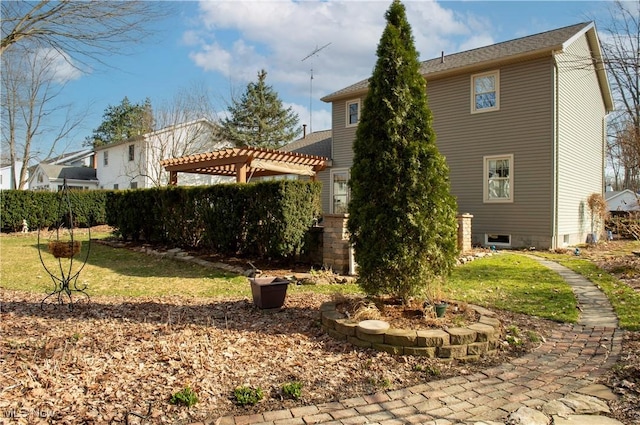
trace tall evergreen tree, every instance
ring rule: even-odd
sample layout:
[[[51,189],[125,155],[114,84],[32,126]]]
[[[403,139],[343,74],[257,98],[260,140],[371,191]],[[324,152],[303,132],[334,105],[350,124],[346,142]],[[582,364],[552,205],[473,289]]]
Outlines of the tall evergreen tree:
[[[449,275],[454,265],[458,251],[457,244],[456,202],[450,191],[448,166],[436,147],[431,112],[428,106],[425,79],[420,73],[420,65],[410,26],[406,18],[405,6],[399,1],[394,0],[385,15],[387,23],[377,49],[377,62],[369,83],[369,90],[364,102],[354,144],[354,158],[349,185],[351,190],[348,225],[355,253],[361,287],[370,295],[390,295],[406,300],[413,296],[423,295]]]
[[[152,131],[154,126],[153,112],[150,99],[147,98],[143,104],[132,104],[126,96],[119,105],[107,107],[103,115],[103,121],[98,128],[94,130],[93,135],[86,139],[85,144],[97,147],[126,140],[133,137],[142,135]]]
[[[281,101],[273,88],[265,83],[267,73],[264,69],[258,73],[258,81],[249,83],[245,92],[239,101],[234,99],[228,109],[230,116],[222,120],[221,127],[221,136],[225,139],[234,143],[240,147],[247,146],[265,148],[278,148],[293,140],[301,132],[298,124],[299,118],[292,108],[284,108]]]

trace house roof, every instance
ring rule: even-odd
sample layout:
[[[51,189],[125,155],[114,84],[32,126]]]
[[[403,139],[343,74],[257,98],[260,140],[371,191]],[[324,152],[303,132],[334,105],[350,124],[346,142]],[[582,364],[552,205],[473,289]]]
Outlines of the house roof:
[[[66,166],[42,163],[37,166],[46,174],[49,179],[88,180],[97,180],[95,168],[85,167],[78,167]]]
[[[117,142],[106,144],[97,147],[93,150],[98,151],[117,146],[124,144],[131,143],[143,142],[151,137],[155,136],[171,131],[175,131],[181,128],[200,123],[201,124],[205,124],[215,129],[215,124],[204,118],[193,120],[188,122],[171,125],[140,135],[131,137],[128,139]]]
[[[537,34],[449,55],[444,55],[421,63],[421,72],[427,80],[472,71],[480,68],[527,59],[552,55],[563,51],[575,40],[583,34],[587,34],[596,62],[596,69],[608,112],[613,110],[613,103],[606,73],[603,66],[601,50],[593,22],[585,22]],[[368,88],[369,80],[365,79],[328,95],[320,99],[326,102],[331,102],[338,99],[365,93]]]
[[[243,148],[231,148],[210,152],[163,160],[159,163],[168,171],[174,173],[181,172],[229,176],[236,176],[238,181],[247,181],[240,175],[249,176],[266,176],[282,174],[293,174],[314,175],[326,167],[327,158],[318,156],[278,150],[259,148],[241,147]]]
[[[93,149],[85,149],[83,150],[61,154],[61,155],[51,158],[47,160],[43,161],[43,163],[58,165],[77,160],[82,159],[89,157],[93,154]]]
[[[635,211],[640,210],[640,206],[638,200],[640,195],[636,195],[633,191],[627,189],[620,191],[609,191],[605,192],[605,199],[607,203],[609,211]]]
[[[305,135],[305,137],[298,139],[281,148],[282,151],[293,152],[324,157],[328,158],[331,157],[331,148],[332,134],[331,130],[321,130],[323,131],[318,131]]]

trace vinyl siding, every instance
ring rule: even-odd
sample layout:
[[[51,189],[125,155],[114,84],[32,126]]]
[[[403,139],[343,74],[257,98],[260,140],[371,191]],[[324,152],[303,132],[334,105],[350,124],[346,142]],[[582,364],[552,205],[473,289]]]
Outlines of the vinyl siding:
[[[511,235],[512,247],[535,247],[543,249],[562,245],[565,233],[571,236],[571,243],[583,242],[590,224],[586,199],[591,193],[603,191],[603,117],[607,114],[594,69],[577,69],[576,58],[589,57],[587,38],[582,35],[557,57],[559,68],[556,81],[555,61],[552,56],[477,70],[473,74],[496,70],[500,72],[500,110],[471,114],[471,72],[428,80],[427,89],[437,144],[450,168],[451,191],[457,197],[459,213],[471,213],[473,217],[473,243],[484,243],[485,234]],[[483,199],[483,158],[490,155],[514,155],[512,182],[514,190],[513,203],[485,203]],[[334,168],[350,168],[353,158],[352,147],[356,128],[345,126],[346,102],[354,98],[342,98],[332,103],[332,159]],[[330,194],[329,169],[323,173],[323,210],[329,212]],[[556,148],[556,110],[558,127]],[[558,212],[554,223],[556,207]]]
[[[332,166],[318,174],[318,180],[322,182],[322,207],[325,214],[331,213],[331,201],[330,196],[331,187],[330,174],[331,168],[335,169],[340,168],[350,168],[353,162],[353,144],[357,127],[356,126],[346,127],[346,106],[348,102],[359,99],[356,97],[340,100],[332,103]],[[363,99],[361,99],[361,109]]]
[[[334,143],[332,150],[333,168],[349,168],[353,161],[353,151],[352,147],[356,132],[356,126],[346,127],[346,110],[347,100],[342,100],[333,103],[332,114],[333,140],[345,141],[340,143]],[[348,101],[356,100],[358,98],[350,98]]]
[[[322,214],[329,214],[330,210],[330,169],[329,167],[324,170],[316,174],[316,181],[321,182],[322,186],[321,193],[321,200]]]
[[[552,190],[553,82],[552,65],[550,58],[500,67],[500,107],[499,111],[471,114],[471,73],[440,80],[428,81],[427,92],[434,119],[433,123],[440,151],[446,158],[450,169],[451,191],[457,197],[459,213],[473,213],[473,239],[475,243],[484,243],[484,234],[510,234],[512,246],[549,246],[551,237],[552,207],[550,196]],[[483,198],[483,157],[489,155],[505,155],[514,154],[512,181],[514,190],[513,203],[484,203]]]
[[[569,235],[571,244],[582,243],[586,241],[587,234],[591,232],[591,221],[586,200],[593,193],[603,193],[604,183],[603,171],[604,151],[603,133],[604,117],[606,113],[598,82],[590,58],[590,51],[586,36],[576,39],[562,54],[557,55],[558,69],[558,90],[559,96],[558,113],[558,233],[561,244],[564,235]]]

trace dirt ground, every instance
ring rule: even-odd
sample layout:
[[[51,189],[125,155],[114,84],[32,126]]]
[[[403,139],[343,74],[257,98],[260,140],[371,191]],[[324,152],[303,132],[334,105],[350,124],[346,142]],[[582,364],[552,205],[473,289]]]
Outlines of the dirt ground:
[[[332,401],[384,390],[398,389],[427,381],[468,374],[521,355],[535,348],[557,324],[541,319],[504,312],[496,312],[512,338],[502,344],[498,354],[475,363],[449,362],[406,356],[394,356],[351,346],[328,337],[319,326],[318,306],[332,296],[315,294],[289,295],[282,311],[257,310],[249,299],[146,298],[93,297],[90,305],[78,304],[74,310],[40,308],[41,295],[0,289],[0,418],[11,418],[17,423],[185,423],[232,414],[238,415]],[[640,422],[640,333],[626,333],[621,359],[604,381],[622,397],[614,405],[613,416],[628,424]],[[243,385],[263,389],[264,399],[255,406],[238,406],[233,395],[234,388]],[[621,262],[618,246],[583,252],[612,270]],[[190,408],[169,403],[171,396],[187,386],[198,394],[198,403]],[[291,382],[302,382],[302,398],[294,400],[283,395],[282,386]],[[625,268],[624,279],[638,279],[640,272]],[[296,270],[279,264],[274,266],[278,271]],[[622,263],[637,265],[633,254]],[[265,270],[269,263],[259,263]]]

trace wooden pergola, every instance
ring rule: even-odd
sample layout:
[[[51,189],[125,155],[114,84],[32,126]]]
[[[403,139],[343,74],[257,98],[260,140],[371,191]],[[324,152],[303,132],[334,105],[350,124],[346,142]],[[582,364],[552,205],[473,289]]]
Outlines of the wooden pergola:
[[[244,148],[231,148],[215,151],[162,160],[160,163],[170,174],[169,184],[177,186],[178,172],[227,176],[235,176],[238,183],[247,183],[247,178],[288,174],[306,175],[315,180],[316,173],[325,169],[330,159],[318,156],[261,148],[242,147]]]

